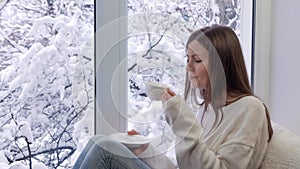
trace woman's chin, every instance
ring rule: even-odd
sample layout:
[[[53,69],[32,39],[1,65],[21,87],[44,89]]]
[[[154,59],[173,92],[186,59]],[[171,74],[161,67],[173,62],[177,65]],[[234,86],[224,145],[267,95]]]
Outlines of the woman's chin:
[[[194,89],[198,89],[199,88],[197,84],[195,83],[191,83],[191,88]]]
[[[196,89],[203,88],[202,85],[198,84],[195,80],[194,82],[191,82],[191,88]]]

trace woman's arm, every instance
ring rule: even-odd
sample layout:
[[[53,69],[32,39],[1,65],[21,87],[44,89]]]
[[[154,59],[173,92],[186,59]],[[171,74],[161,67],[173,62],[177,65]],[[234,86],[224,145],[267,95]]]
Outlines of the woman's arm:
[[[236,127],[235,131],[231,131],[236,135],[229,139],[225,140],[215,153],[206,147],[206,145],[200,137],[203,131],[203,129],[186,103],[184,99],[179,96],[175,96],[170,99],[164,103],[164,111],[166,115],[167,122],[169,123],[172,128],[175,135],[177,136],[176,141],[176,155],[179,167],[182,168],[191,168],[214,169],[243,169],[249,168],[250,161],[253,156],[253,148],[257,141],[253,136],[245,136],[247,133],[247,123],[243,124],[243,126]]]

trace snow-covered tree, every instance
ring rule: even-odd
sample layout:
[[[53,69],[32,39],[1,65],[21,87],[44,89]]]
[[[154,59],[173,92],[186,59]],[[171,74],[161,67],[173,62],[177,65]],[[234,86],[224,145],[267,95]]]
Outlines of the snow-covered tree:
[[[31,167],[43,164],[49,168],[70,168],[73,162],[70,157],[74,154],[80,139],[84,139],[93,134],[93,126],[87,126],[81,129],[76,129],[76,124],[86,115],[93,114],[94,91],[93,86],[93,46],[92,42],[93,36],[94,17],[93,1],[57,0],[9,0],[0,12],[0,51],[1,55],[0,66],[0,150],[4,153],[2,161],[12,165],[17,164]],[[74,132],[82,132],[86,134],[76,133]]]

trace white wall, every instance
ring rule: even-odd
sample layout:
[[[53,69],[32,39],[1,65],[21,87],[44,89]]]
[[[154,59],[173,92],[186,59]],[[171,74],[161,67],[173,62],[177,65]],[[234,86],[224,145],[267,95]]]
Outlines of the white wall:
[[[299,136],[300,134],[300,60],[300,33],[299,35],[300,21],[299,16],[300,4],[300,0],[291,0],[287,1],[281,0],[272,0],[273,5],[272,24],[273,29],[272,33],[271,50],[271,63],[270,86],[270,107],[273,119],[277,122],[296,132]]]
[[[300,22],[299,16],[300,4],[300,0],[291,0],[287,1],[281,0],[261,0],[257,5],[257,18],[258,20],[256,28],[257,32],[256,39],[256,49],[259,50],[255,52],[256,56],[255,79],[255,93],[263,99],[267,104],[270,110],[272,120],[293,131],[300,136],[300,112],[299,108],[300,102],[300,56],[299,52],[300,48],[300,36],[299,32]]]

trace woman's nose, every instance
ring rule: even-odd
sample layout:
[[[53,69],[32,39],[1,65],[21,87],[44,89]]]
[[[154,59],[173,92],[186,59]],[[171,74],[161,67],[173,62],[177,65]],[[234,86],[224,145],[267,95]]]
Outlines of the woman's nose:
[[[186,69],[186,71],[192,71],[192,66],[190,62],[187,62]]]

